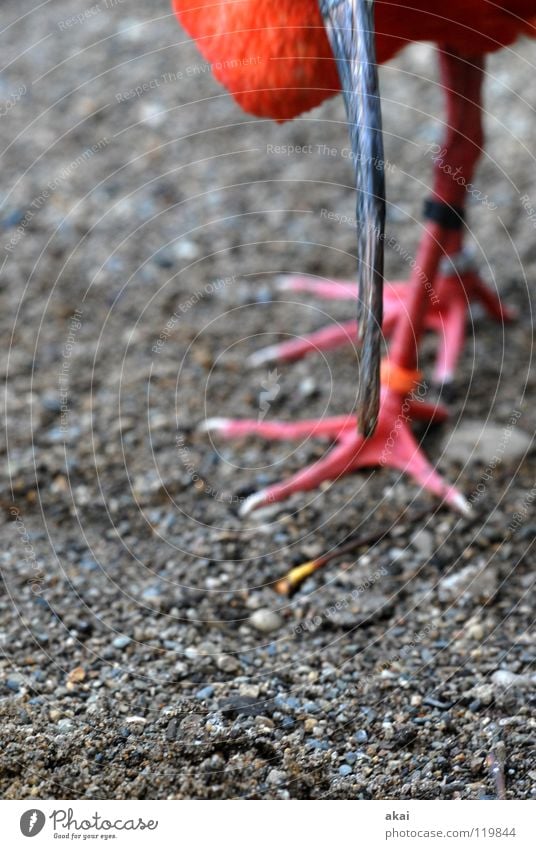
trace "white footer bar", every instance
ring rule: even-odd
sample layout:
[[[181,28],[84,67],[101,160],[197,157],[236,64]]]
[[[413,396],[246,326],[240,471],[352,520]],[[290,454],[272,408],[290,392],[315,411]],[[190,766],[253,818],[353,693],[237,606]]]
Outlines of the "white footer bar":
[[[536,848],[536,801],[436,801],[387,802],[381,801],[136,801],[35,801],[0,801],[3,845],[7,847],[60,847],[69,844],[122,847],[156,847],[160,849],[293,849],[374,849],[382,847],[465,849],[493,848],[528,849]]]

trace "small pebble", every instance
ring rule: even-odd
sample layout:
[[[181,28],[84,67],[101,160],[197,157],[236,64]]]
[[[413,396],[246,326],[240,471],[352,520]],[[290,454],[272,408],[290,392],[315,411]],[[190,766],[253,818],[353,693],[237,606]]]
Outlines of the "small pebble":
[[[193,259],[199,255],[199,248],[195,243],[187,239],[183,238],[174,244],[173,251],[177,258],[182,259]]]
[[[466,634],[469,639],[475,639],[473,640],[481,641],[484,637],[485,632],[483,626],[479,623],[474,623],[467,628]]]
[[[217,666],[221,671],[229,673],[235,672],[240,669],[240,664],[233,655],[222,655],[217,658],[216,663]]]
[[[86,675],[86,671],[83,666],[77,666],[68,673],[67,680],[68,684],[81,684],[85,679]]]
[[[434,551],[434,538],[432,533],[426,529],[420,529],[412,536],[411,541],[412,545],[417,552],[423,559],[428,560],[432,555]]]
[[[474,420],[465,420],[446,435],[442,448],[443,456],[450,460],[465,464],[478,462],[489,463],[498,452],[498,445],[501,449],[500,458],[503,463],[515,460],[523,455],[531,445],[531,437],[518,426],[512,427],[507,431],[504,424]]]
[[[268,784],[275,785],[279,785],[285,783],[287,778],[286,773],[277,769],[273,769],[269,772],[266,780]]]
[[[453,706],[453,702],[449,701],[449,702],[442,701],[430,696],[426,696],[422,701],[424,705],[436,708],[440,710],[449,710]]]
[[[283,623],[281,617],[275,612],[265,608],[254,611],[250,618],[250,622],[255,629],[263,633],[269,633],[279,629]]]
[[[461,569],[448,574],[439,581],[437,591],[440,602],[449,604],[456,603],[463,605],[476,602],[487,603],[492,599],[496,592],[498,584],[497,569],[495,565],[486,561],[476,564],[471,564]]]
[[[197,699],[203,700],[211,698],[214,694],[214,688],[209,685],[197,691],[195,695]]]
[[[491,677],[494,686],[503,688],[516,687],[523,689],[531,688],[536,686],[536,676],[520,675],[507,670],[502,669],[495,671]]]
[[[298,387],[298,393],[301,399],[305,399],[313,397],[318,394],[319,390],[315,379],[311,377],[303,378]]]
[[[125,635],[120,635],[113,640],[113,646],[118,649],[122,649],[127,647],[131,642],[131,638]]]

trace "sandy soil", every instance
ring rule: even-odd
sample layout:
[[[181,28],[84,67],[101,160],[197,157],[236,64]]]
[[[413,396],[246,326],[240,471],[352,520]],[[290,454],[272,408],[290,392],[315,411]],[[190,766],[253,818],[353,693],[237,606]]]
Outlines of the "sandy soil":
[[[206,415],[258,416],[263,382],[275,379],[280,389],[267,414],[286,419],[345,413],[353,408],[357,364],[350,348],[278,368],[278,375],[244,369],[245,357],[260,346],[351,317],[352,305],[278,293],[274,280],[281,272],[305,272],[331,278],[355,274],[354,196],[342,104],[338,98],[287,126],[254,120],[238,111],[170,16],[167,0],[100,2],[84,10],[73,0],[58,0],[34,11],[29,0],[4,0],[0,87],[3,201],[0,213],[2,369],[7,378],[2,543],[0,710],[2,714],[0,788],[3,798],[477,798],[497,795],[487,759],[491,753],[502,765],[509,799],[536,795],[533,605],[536,463],[530,451],[536,396],[532,317],[536,263],[536,172],[534,166],[534,45],[525,42],[490,58],[486,94],[487,148],[474,183],[489,200],[470,205],[471,238],[483,274],[519,312],[519,321],[503,328],[473,310],[465,351],[449,401],[451,421],[421,436],[424,450],[475,504],[472,519],[459,519],[390,470],[358,474],[242,522],[236,509],[243,496],[323,455],[326,444],[310,438],[297,445],[250,438],[230,443],[194,430]],[[442,104],[431,47],[415,46],[382,70],[388,170],[389,234],[412,256],[420,234],[420,208],[431,174],[430,146],[441,139]],[[293,565],[320,554],[352,534],[377,532],[380,542],[318,572],[289,600],[276,595],[270,583]],[[387,255],[389,276],[406,277],[409,261],[394,248]],[[424,343],[428,376],[436,346],[431,337]]]

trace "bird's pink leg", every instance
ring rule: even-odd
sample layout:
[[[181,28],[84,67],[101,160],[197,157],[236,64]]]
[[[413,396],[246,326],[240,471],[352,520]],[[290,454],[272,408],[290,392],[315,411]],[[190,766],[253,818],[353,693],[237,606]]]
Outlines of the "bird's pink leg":
[[[432,403],[419,400],[414,400],[408,398],[410,418],[416,421],[432,424],[438,424],[446,422],[449,417],[448,411],[445,407],[438,403]]]
[[[206,420],[201,427],[201,431],[217,432],[226,438],[236,438],[253,435],[260,436],[268,440],[292,440],[313,437],[321,437],[338,438],[349,428],[354,426],[355,417],[351,415],[321,418],[294,422],[289,422],[269,420],[214,418]]]
[[[306,335],[259,349],[250,355],[247,362],[249,366],[254,367],[274,362],[290,362],[300,359],[309,354],[329,351],[348,344],[355,344],[357,339],[357,323],[355,319],[339,324],[329,325]],[[402,285],[386,284],[384,295],[384,312],[382,328],[385,336],[389,337],[393,330],[409,292],[407,283]],[[322,297],[339,297],[336,295],[325,295],[324,293],[337,290],[339,283],[324,283],[304,277],[298,277],[298,281],[303,281],[304,287],[298,287],[295,291],[307,291]],[[357,284],[353,282],[351,297],[346,288],[341,289],[345,294],[338,299],[357,301],[358,292]],[[305,286],[306,281],[311,281],[311,286]]]
[[[421,486],[442,499],[458,512],[468,512],[468,506],[461,494],[442,479],[424,456],[410,430],[412,417],[422,420],[441,419],[447,414],[443,407],[405,398],[401,393],[383,389],[379,423],[374,437],[366,440],[357,432],[355,415],[299,422],[300,423],[216,420],[209,426],[229,438],[253,434],[272,440],[295,439],[325,436],[335,439],[337,444],[321,459],[285,480],[267,487],[245,499],[240,510],[242,517],[261,507],[283,501],[295,493],[313,490],[326,480],[336,480],[349,472],[368,467],[391,467],[408,474]]]
[[[516,314],[502,304],[499,297],[481,280],[472,262],[463,250],[464,210],[467,191],[483,144],[481,113],[481,88],[483,76],[483,61],[481,57],[465,58],[444,47],[440,52],[441,80],[447,100],[446,132],[444,142],[431,147],[430,154],[434,168],[434,186],[432,196],[425,206],[425,214],[428,219],[440,225],[443,231],[439,239],[443,249],[443,262],[437,264],[428,283],[429,300],[426,306],[425,328],[439,333],[438,355],[433,380],[440,385],[452,380],[464,343],[467,308],[470,302],[480,302],[490,317],[501,322],[513,319]],[[314,352],[329,350],[354,340],[357,326],[353,321],[342,325],[325,328],[301,339],[274,345],[253,354],[249,364],[256,365],[272,361],[292,361]],[[279,279],[279,288],[285,291],[306,292],[321,298],[339,300],[353,300],[357,298],[357,284],[351,281],[329,281],[305,275],[289,275]],[[406,310],[411,287],[409,282],[395,281],[384,286],[384,334],[388,339]]]
[[[514,320],[516,316],[515,310],[503,304],[498,295],[483,281],[472,267],[455,273],[443,274],[440,266],[433,286],[439,295],[438,304],[429,303],[425,320],[425,328],[438,334],[438,350],[434,372],[434,383],[441,385],[452,380],[464,345],[467,311],[470,303],[480,303],[491,318],[502,323]],[[292,362],[311,354],[332,350],[348,344],[354,345],[357,337],[357,322],[352,320],[338,324],[329,325],[302,337],[259,349],[248,358],[248,365],[255,367],[272,362]],[[322,299],[345,300],[357,300],[357,284],[344,281],[319,281],[312,278],[296,277],[288,276],[279,288],[286,291],[307,292]],[[386,338],[390,337],[406,305],[410,290],[410,283],[405,280],[385,283],[383,332]],[[456,263],[456,256],[452,256],[452,263]]]
[[[295,493],[307,491],[317,488],[326,480],[335,480],[351,471],[355,466],[355,460],[361,446],[363,439],[357,435],[354,418],[351,433],[347,430],[336,446],[329,451],[326,456],[282,482],[274,484],[248,497],[242,505],[239,513],[243,516],[249,515],[255,509],[285,500]]]
[[[357,290],[356,281],[344,280],[333,281],[302,275],[285,275],[278,279],[277,286],[281,291],[288,292],[305,292],[327,300],[357,300]]]
[[[246,499],[241,509],[242,516],[257,508],[286,499],[293,493],[313,489],[326,480],[333,480],[353,470],[367,466],[388,466],[404,471],[432,493],[441,497],[453,508],[463,512],[468,510],[468,506],[461,494],[442,479],[422,454],[411,432],[411,416],[416,413],[422,421],[428,412],[431,418],[444,416],[444,411],[429,404],[423,409],[410,391],[417,381],[415,377],[419,343],[423,328],[429,291],[423,281],[431,280],[443,254],[444,230],[439,224],[428,223],[418,252],[406,307],[395,329],[389,360],[389,368],[385,373],[384,383],[390,384],[383,389],[378,426],[373,436],[365,440],[357,431],[355,418],[349,417],[295,423],[221,420],[209,421],[208,426],[229,437],[256,434],[272,439],[305,438],[312,435],[336,438],[337,444],[325,457],[283,482],[274,484]],[[405,380],[407,384],[403,391],[398,384]]]
[[[389,466],[408,474],[423,487],[459,511],[466,512],[470,509],[461,493],[444,481],[422,453],[411,431],[412,418],[428,421],[445,419],[445,410],[423,403],[414,395],[419,384],[419,348],[423,332],[429,322],[443,328],[444,343],[438,370],[441,380],[450,377],[463,343],[463,320],[468,299],[472,296],[482,301],[491,313],[503,319],[504,311],[497,299],[485,292],[473,269],[460,267],[465,194],[482,146],[480,95],[483,67],[481,58],[465,59],[446,49],[441,52],[442,82],[447,94],[447,133],[441,155],[435,158],[434,192],[425,208],[426,223],[409,282],[401,297],[396,289],[397,307],[388,359],[382,371],[383,386],[378,424],[375,433],[366,440],[358,434],[353,416],[298,423],[259,422],[252,419],[243,423],[223,421],[218,426],[224,436],[232,436],[253,433],[275,439],[328,436],[337,442],[325,457],[283,482],[270,486],[246,500],[241,511],[244,515],[263,505],[283,500],[293,493],[312,489],[325,480],[333,480],[350,471],[369,466]],[[343,283],[342,296],[347,298],[351,290]],[[441,268],[447,256],[450,263],[447,271]],[[311,283],[302,284],[309,292]]]
[[[347,300],[356,301],[358,297],[358,289],[356,281],[346,280],[327,280],[304,275],[291,275],[281,276],[278,280],[277,287],[280,291],[289,292],[304,292],[312,294],[319,298],[327,300]],[[384,297],[388,300],[395,297],[403,301],[407,282],[403,280],[385,282]]]
[[[467,300],[459,281],[454,280],[449,287],[444,287],[442,294],[443,299],[449,297],[447,309],[438,312],[438,329],[439,337],[438,350],[434,372],[434,382],[438,385],[443,385],[452,381],[457,363],[465,342],[465,330],[467,314]]]
[[[492,290],[479,276],[475,271],[470,271],[464,278],[464,284],[467,288],[470,300],[481,304],[484,308],[490,317],[501,323],[516,320],[517,314],[515,309],[502,303],[497,293]]]
[[[262,348],[256,351],[248,357],[248,366],[255,367],[273,362],[291,362],[302,358],[310,353],[332,350],[347,344],[355,344],[357,337],[357,320],[352,320],[343,323],[330,325],[310,334]]]
[[[419,447],[409,428],[402,428],[399,433],[396,448],[388,462],[390,466],[410,475],[423,489],[427,490],[439,498],[443,499],[446,503],[457,511],[465,514],[469,514],[469,506],[465,499],[458,490],[443,479],[429,462]]]

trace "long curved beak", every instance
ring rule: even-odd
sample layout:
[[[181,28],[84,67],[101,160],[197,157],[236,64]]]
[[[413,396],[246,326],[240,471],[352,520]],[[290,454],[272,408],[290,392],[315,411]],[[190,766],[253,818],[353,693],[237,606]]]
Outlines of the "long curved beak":
[[[380,399],[380,363],[383,296],[383,265],[385,202],[384,160],[379,85],[375,51],[374,12],[374,0],[319,0],[320,8],[338,67],[348,119],[351,144],[354,161],[357,195],[358,254],[359,268],[358,346],[360,353],[360,377],[357,401],[358,428],[365,437],[373,435],[377,423]]]

